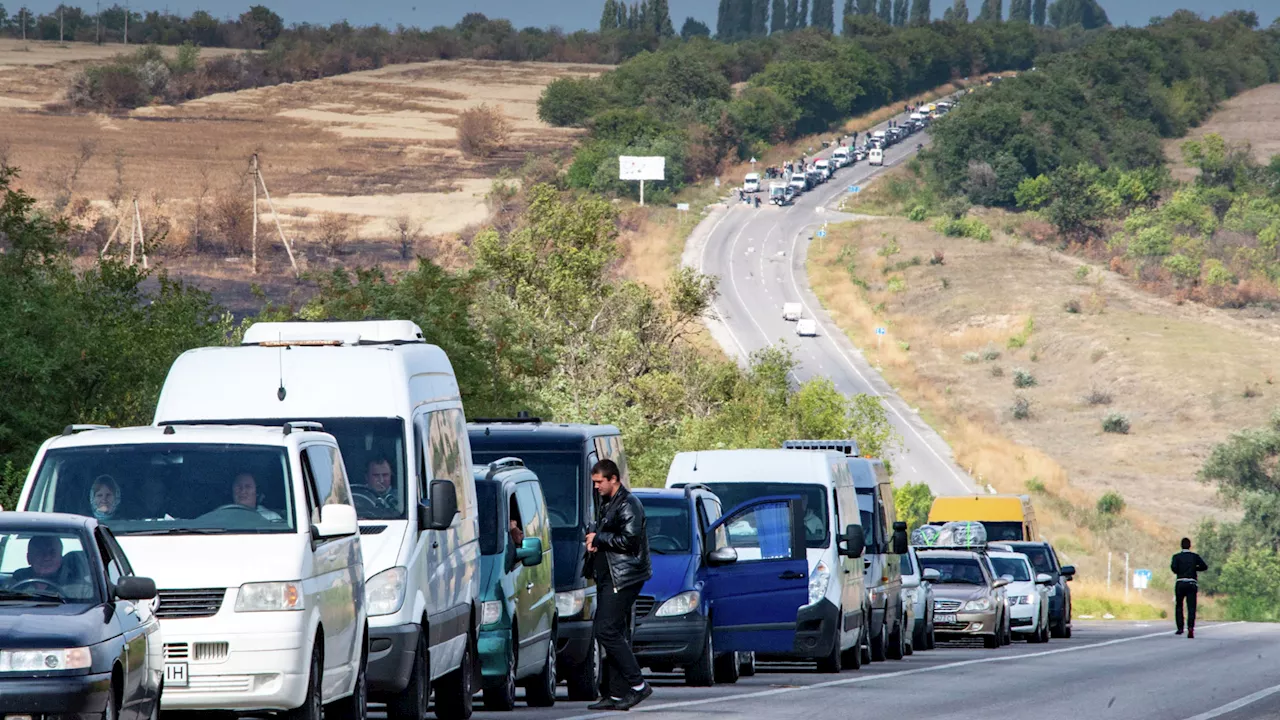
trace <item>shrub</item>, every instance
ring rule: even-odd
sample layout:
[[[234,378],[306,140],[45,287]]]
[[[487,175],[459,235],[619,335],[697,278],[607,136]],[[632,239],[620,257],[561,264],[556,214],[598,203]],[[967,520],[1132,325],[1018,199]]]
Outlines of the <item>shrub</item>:
[[[1116,491],[1108,491],[1100,496],[1096,504],[1096,509],[1099,514],[1113,516],[1121,514],[1125,506],[1125,502],[1122,496]]]
[[[325,213],[316,225],[316,233],[315,238],[325,255],[332,257],[341,253],[351,237],[352,223],[347,216],[335,213]]]
[[[1025,484],[1027,490],[1034,493],[1043,493],[1046,489],[1042,481],[1036,476],[1027,480]]]
[[[1244,391],[1242,393],[1242,397],[1245,399],[1252,399],[1260,396],[1261,392],[1256,385],[1246,384]]]
[[[1038,383],[1034,375],[1025,369],[1018,368],[1013,370],[1013,383],[1016,388],[1027,388],[1036,386]]]
[[[1112,395],[1108,392],[1098,387],[1094,387],[1082,397],[1082,402],[1090,406],[1109,405],[1112,401]]]
[[[898,293],[905,292],[907,288],[905,278],[900,275],[896,275],[889,278],[887,282],[887,288],[889,292]]]
[[[1130,430],[1130,421],[1125,415],[1118,413],[1111,413],[1104,418],[1102,422],[1102,430],[1107,433],[1124,434],[1128,434]]]
[[[1086,265],[1079,265],[1074,272],[1074,277],[1077,282],[1083,282],[1087,280],[1091,270],[1090,266]]]
[[[1029,316],[1022,330],[1017,334],[1011,337],[1008,341],[1008,347],[1012,349],[1017,349],[1025,346],[1034,330],[1034,318]]]
[[[1031,414],[1031,401],[1022,394],[1016,395],[1011,409],[1011,413],[1014,419],[1021,420],[1029,418]]]
[[[549,83],[538,100],[537,114],[540,120],[554,126],[582,126],[602,104],[600,82],[590,78],[560,78]]]
[[[927,210],[923,205],[917,205],[910,209],[907,215],[908,219],[914,222],[922,222],[927,219],[928,215]]]
[[[1074,298],[1066,301],[1063,306],[1065,311],[1070,314],[1077,314],[1081,312],[1081,304],[1079,300]]]
[[[464,110],[459,117],[457,132],[459,149],[468,155],[476,157],[490,157],[505,148],[511,132],[511,124],[502,113],[500,109],[486,104]]]
[[[985,361],[993,361],[999,359],[1002,352],[993,346],[989,345],[982,351],[982,359]]]
[[[989,226],[975,218],[962,217],[958,218],[939,220],[934,226],[934,230],[950,237],[965,237],[977,240],[981,242],[989,242],[992,238],[992,232]]]
[[[980,355],[976,352],[966,352],[962,357],[963,362],[966,364],[976,364],[981,360]]]
[[[1001,366],[997,365],[993,365],[990,369],[990,373],[993,378],[998,378],[1003,377],[1003,370]]]

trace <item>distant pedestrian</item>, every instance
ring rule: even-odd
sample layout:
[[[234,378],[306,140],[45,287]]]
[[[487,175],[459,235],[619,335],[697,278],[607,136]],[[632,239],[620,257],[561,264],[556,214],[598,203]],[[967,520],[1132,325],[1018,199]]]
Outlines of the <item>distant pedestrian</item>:
[[[594,530],[585,536],[586,567],[596,581],[597,603],[593,625],[594,636],[605,653],[605,669],[608,679],[607,688],[601,688],[601,700],[587,707],[591,710],[628,710],[652,695],[652,688],[645,680],[631,646],[629,626],[640,589],[652,574],[643,505],[622,484],[617,464],[605,458],[591,468],[592,481],[601,503],[600,519]]]
[[[1182,634],[1184,630],[1184,617],[1183,602],[1186,604],[1186,621],[1185,626],[1188,639],[1194,638],[1198,585],[1198,572],[1206,571],[1208,567],[1204,560],[1196,553],[1191,551],[1191,539],[1182,537],[1181,544],[1182,551],[1172,556],[1171,571],[1176,575],[1175,590],[1175,608],[1176,634]]]
[[[755,209],[759,209],[760,207],[761,202],[759,197],[758,196],[754,198],[754,203]]]

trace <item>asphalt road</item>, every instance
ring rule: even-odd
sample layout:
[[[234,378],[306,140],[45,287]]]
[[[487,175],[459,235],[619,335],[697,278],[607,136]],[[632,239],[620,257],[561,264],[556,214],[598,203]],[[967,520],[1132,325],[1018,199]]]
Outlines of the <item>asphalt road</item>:
[[[1202,623],[1194,640],[1172,634],[1172,622],[1075,621],[1074,638],[1037,646],[1020,642],[994,651],[978,645],[940,644],[938,649],[832,676],[798,665],[762,665],[758,673],[733,685],[687,688],[679,675],[653,675],[654,697],[630,712],[659,720],[695,720],[711,715],[726,718],[893,718],[897,720],[972,720],[976,718],[1021,718],[1111,720],[1238,720],[1280,717],[1280,675],[1276,671],[1280,650],[1280,624]],[[486,712],[477,698],[476,718],[483,720],[561,720],[619,716],[586,711],[586,703],[565,701],[563,687],[556,707],[533,710],[518,702],[514,713]],[[372,716],[382,718],[381,708],[374,706]]]
[[[983,490],[955,462],[948,444],[901,399],[827,315],[808,284],[804,265],[809,241],[825,222],[838,222],[856,217],[832,210],[853,186],[864,185],[882,170],[910,159],[918,145],[930,142],[922,132],[885,151],[885,168],[867,165],[866,160],[839,170],[831,180],[799,196],[793,205],[780,208],[768,203],[765,189],[760,210],[734,201],[713,210],[692,234],[683,259],[685,264],[720,278],[720,294],[708,323],[713,335],[729,355],[744,358],[756,350],[783,343],[791,348],[800,364],[796,374],[798,380],[827,377],[846,394],[867,393],[881,396],[889,411],[890,418],[903,441],[903,449],[893,457],[897,482],[927,482],[936,494],[966,494]],[[803,316],[818,319],[818,337],[796,337],[795,323],[782,320],[783,303],[799,301],[805,306]],[[876,343],[874,336],[860,342]]]

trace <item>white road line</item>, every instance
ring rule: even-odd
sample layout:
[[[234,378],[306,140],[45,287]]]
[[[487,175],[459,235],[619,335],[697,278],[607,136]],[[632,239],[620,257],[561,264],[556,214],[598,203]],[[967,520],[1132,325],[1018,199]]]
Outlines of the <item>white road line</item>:
[[[693,700],[672,702],[649,706],[634,708],[634,712],[652,712],[780,695],[825,688],[861,684],[880,680],[897,678],[983,664],[1003,662],[1020,662],[1027,659],[1100,648],[1147,639],[1172,636],[1173,632],[1166,630],[1159,632],[1132,636],[1089,644],[1030,653],[978,658],[928,667],[871,675],[866,675],[806,685],[792,686]],[[570,717],[562,720],[588,720],[610,716],[614,713],[604,712]],[[1238,621],[1201,626],[1200,630],[1242,624]],[[1188,720],[1201,720],[1199,716]],[[1217,717],[1209,714],[1206,718]]]
[[[1210,720],[1230,713],[1280,692],[1280,684],[1259,691],[1222,706],[1194,716],[1186,720]]]
[[[718,303],[712,302],[712,309],[721,326],[728,332],[734,343],[738,348],[744,363],[750,358],[749,354],[729,324],[725,320],[719,308]],[[717,229],[729,216],[732,208],[726,208],[726,212],[712,227],[707,236],[707,240],[704,244],[700,255],[698,272],[705,275],[705,262],[706,252]]]
[[[763,338],[769,347],[773,347],[774,343],[760,324],[751,313],[738,288],[734,274],[733,265],[737,244],[750,225],[749,220],[735,236],[729,249],[729,273],[732,290],[741,307]]]

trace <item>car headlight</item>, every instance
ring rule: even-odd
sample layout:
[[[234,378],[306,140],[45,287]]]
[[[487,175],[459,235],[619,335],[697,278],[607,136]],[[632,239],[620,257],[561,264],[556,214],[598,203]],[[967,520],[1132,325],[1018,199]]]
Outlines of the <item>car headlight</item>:
[[[1012,596],[1010,599],[1012,605],[1025,604],[1031,604],[1032,598],[1028,595],[1023,595],[1019,596]]]
[[[681,593],[666,600],[657,610],[655,614],[656,617],[670,617],[688,614],[697,610],[700,604],[700,593],[696,590],[692,590]]]
[[[408,573],[406,567],[392,567],[377,574],[366,583],[367,615],[372,616],[394,614],[400,610],[405,599]]]
[[[963,608],[967,611],[980,612],[988,611],[991,607],[991,603],[989,599],[984,597],[979,599],[968,601]]]
[[[481,625],[490,625],[498,622],[502,614],[502,601],[486,601],[482,603],[482,610]]]
[[[559,617],[572,617],[581,613],[585,603],[585,589],[578,589],[570,591],[556,593],[556,604],[557,612]]]
[[[825,562],[820,561],[813,569],[810,575],[809,584],[809,605],[817,603],[825,596],[830,580],[830,572]]]
[[[235,612],[282,611],[304,610],[304,598],[300,582],[289,582],[276,582],[250,583],[240,586],[235,606]]]
[[[0,672],[46,672],[63,670],[86,669],[91,667],[91,655],[88,647],[76,647],[61,649],[12,650],[0,651]]]

